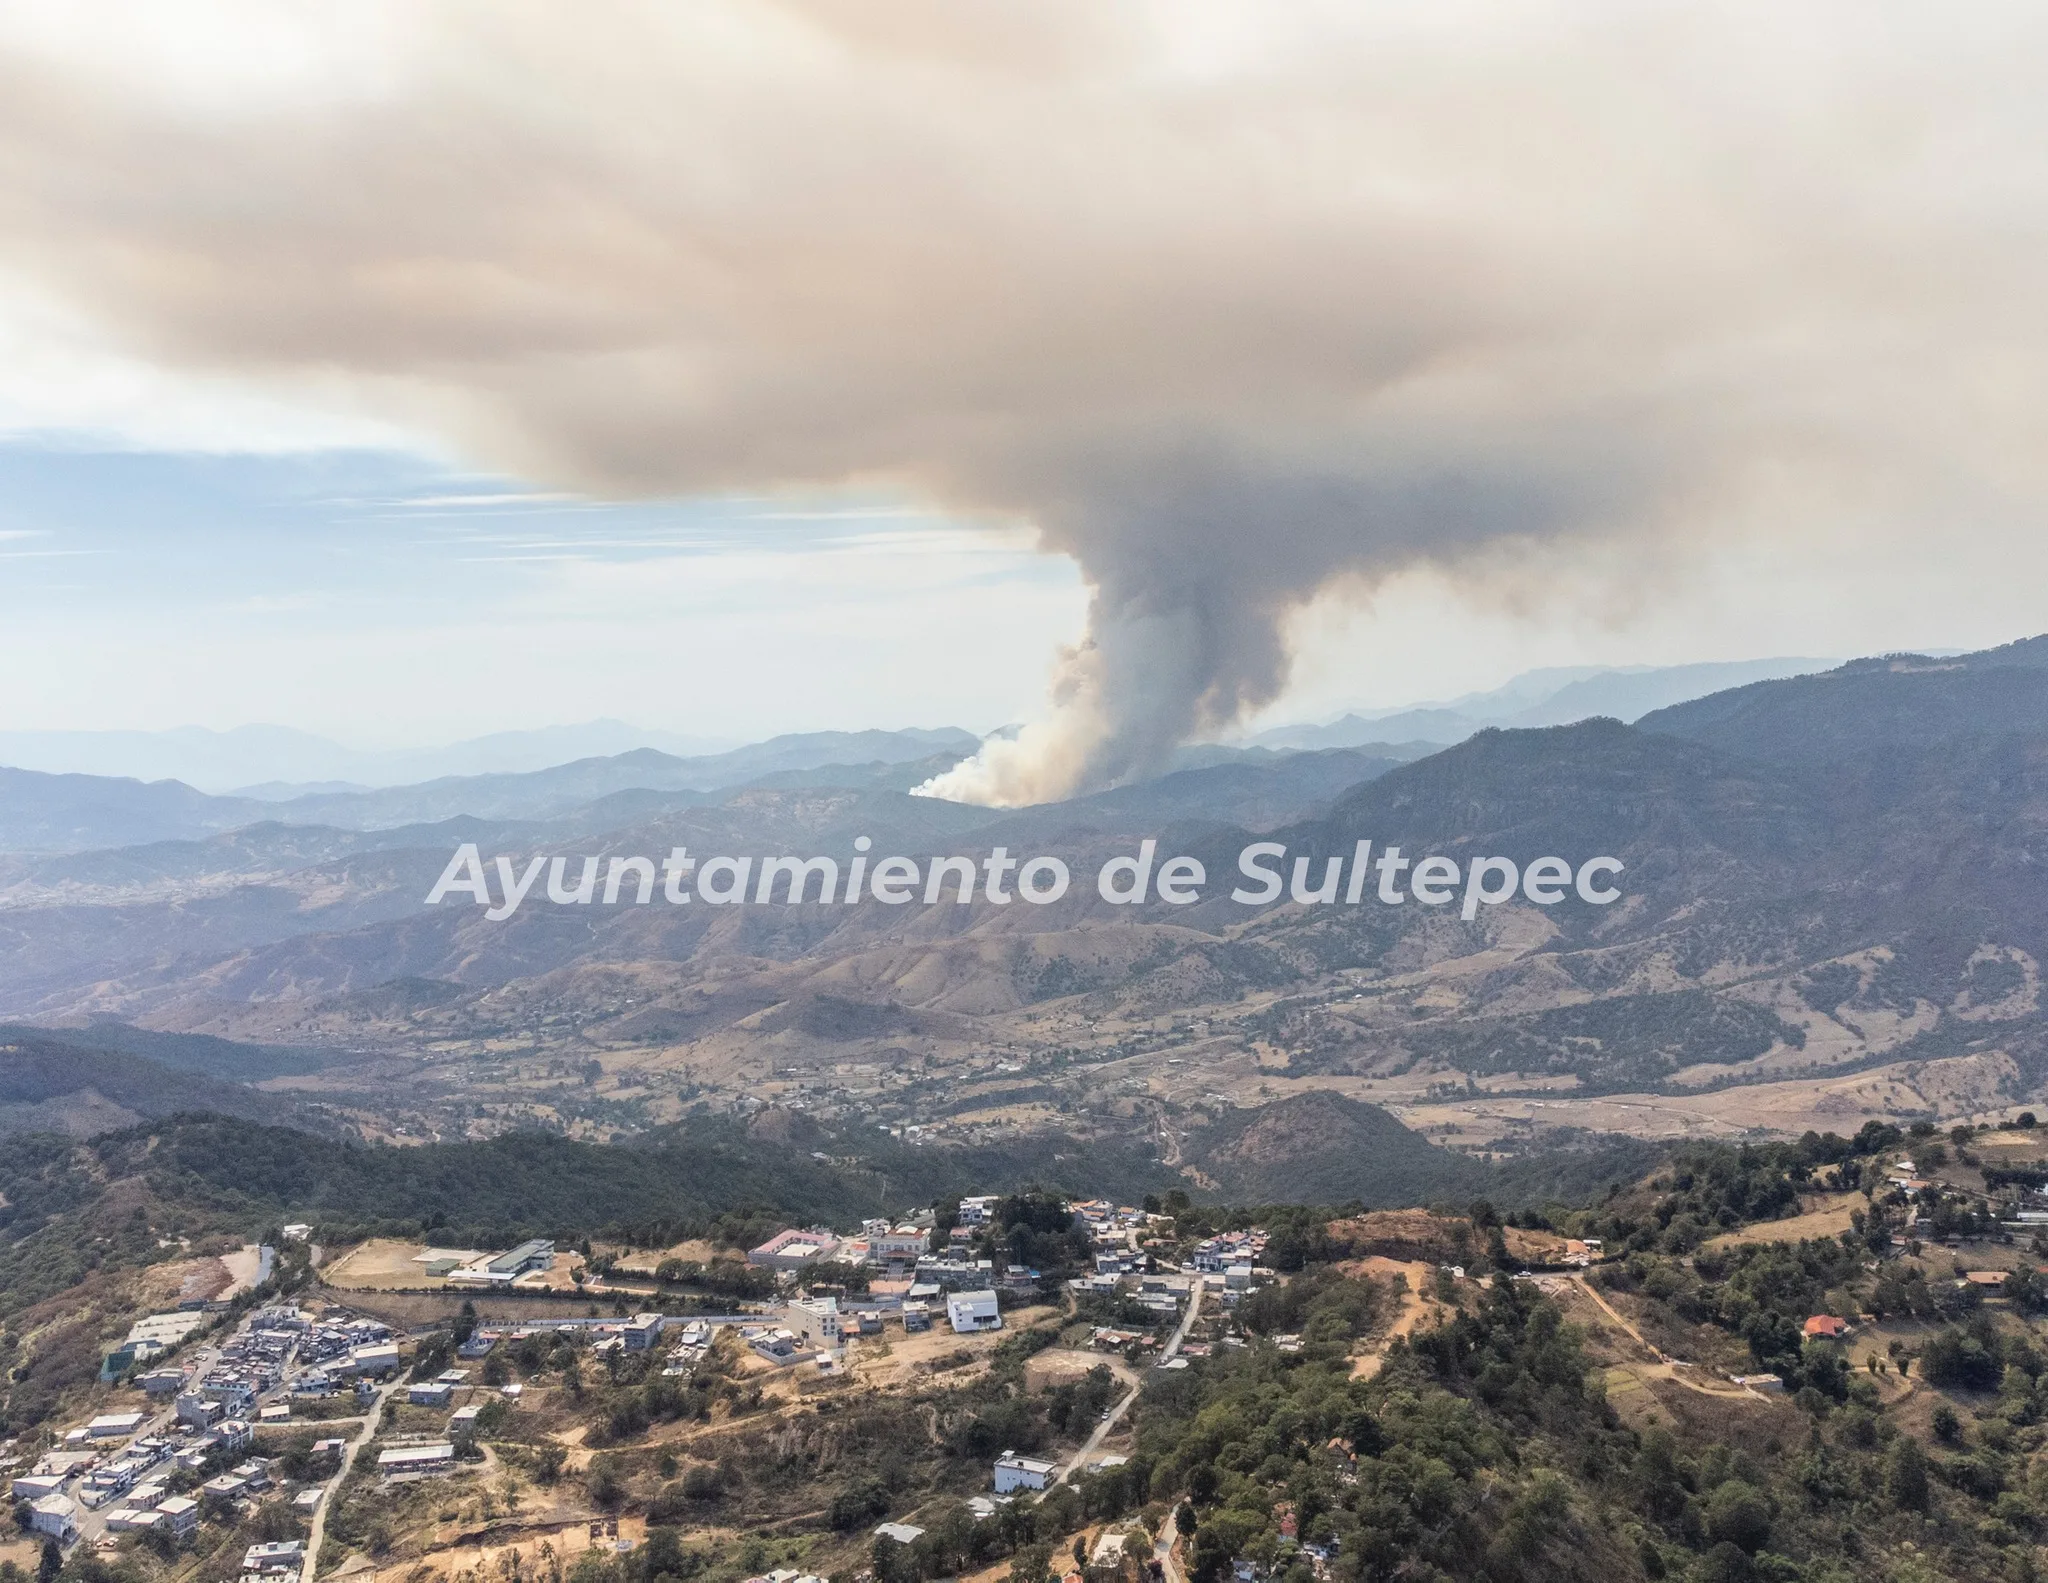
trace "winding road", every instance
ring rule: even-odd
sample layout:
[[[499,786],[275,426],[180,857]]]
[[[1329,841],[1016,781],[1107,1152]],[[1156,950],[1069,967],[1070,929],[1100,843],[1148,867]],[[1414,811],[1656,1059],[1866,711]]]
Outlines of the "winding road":
[[[1069,1460],[1053,1481],[1054,1485],[1063,1483],[1081,1469],[1107,1436],[1116,1430],[1139,1396],[1142,1386],[1135,1384],[1099,1423],[1083,1445]],[[1199,1281],[1190,1292],[1187,1306],[1175,1331],[1162,1351],[1158,1367],[1178,1355],[1198,1315],[1203,1288]]]

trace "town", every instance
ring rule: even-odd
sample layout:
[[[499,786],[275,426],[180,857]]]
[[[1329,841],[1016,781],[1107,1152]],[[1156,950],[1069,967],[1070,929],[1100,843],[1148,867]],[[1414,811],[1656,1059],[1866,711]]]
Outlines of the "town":
[[[324,1296],[252,1306],[205,1298],[137,1318],[103,1361],[98,1407],[84,1422],[6,1446],[18,1527],[60,1556],[142,1543],[170,1557],[218,1532],[272,1533],[239,1551],[239,1576],[314,1578],[335,1493],[351,1478],[375,1491],[478,1470],[495,1458],[485,1441],[513,1412],[561,1389],[530,1390],[506,1358],[571,1356],[571,1372],[646,1357],[664,1381],[686,1382],[713,1360],[752,1379],[756,1401],[777,1383],[869,1379],[907,1344],[940,1367],[958,1342],[999,1342],[1011,1317],[1042,1323],[1049,1299],[1106,1319],[1077,1330],[1077,1345],[1100,1355],[1119,1384],[1071,1455],[1058,1461],[1005,1449],[989,1461],[982,1514],[1076,1475],[1120,1467],[1129,1453],[1111,1448],[1139,1394],[1138,1364],[1170,1372],[1210,1349],[1190,1337],[1205,1307],[1222,1314],[1275,1273],[1260,1265],[1266,1234],[1255,1227],[1182,1242],[1168,1212],[1101,1202],[1009,1201],[991,1193],[844,1232],[792,1226],[724,1262],[755,1273],[755,1295],[709,1313],[701,1297],[684,1312],[626,1308],[633,1272],[610,1259],[597,1277],[585,1256],[536,1238],[501,1252],[424,1248],[403,1257],[413,1289],[513,1298],[606,1297],[613,1308],[494,1322],[465,1301],[452,1322],[406,1325],[374,1316],[375,1298],[322,1286]],[[1043,1219],[1059,1246],[1057,1278],[990,1246],[1000,1210],[1020,1208]],[[876,1535],[908,1545],[923,1531],[902,1522],[877,1524]],[[304,1244],[316,1228],[299,1222],[281,1228],[287,1241]],[[268,1276],[276,1249],[263,1247],[259,1268]],[[358,1248],[333,1266],[341,1281]]]
[[[320,1224],[297,1220],[236,1254],[236,1283],[133,1317],[104,1350],[95,1385],[3,1448],[24,1555],[49,1575],[152,1558],[165,1579],[480,1583],[484,1575],[604,1583],[688,1540],[740,1583],[910,1583],[972,1572],[1029,1583],[1206,1583],[1227,1560],[1234,1583],[1333,1579],[1346,1538],[1281,1501],[1256,1545],[1186,1504],[1159,1503],[1156,1432],[1183,1389],[1203,1393],[1238,1369],[1328,1368],[1355,1393],[1412,1373],[1449,1336],[1499,1305],[1550,1304],[1603,1366],[1613,1410],[1643,1431],[1666,1412],[1871,1411],[1952,1389],[2048,1304],[2048,1159],[2032,1115],[1996,1128],[1892,1127],[1683,1158],[1645,1183],[1555,1218],[1417,1209],[1352,1213],[1204,1209],[1182,1192],[1134,1205],[1037,1192],[970,1194],[847,1226],[786,1222],[744,1241],[645,1248],[534,1236],[495,1249],[381,1237],[326,1248]],[[879,1438],[876,1465],[796,1467],[786,1447],[834,1426]],[[1790,1310],[1717,1309],[1684,1293],[1769,1271]],[[1350,1419],[1321,1451],[1340,1486],[1354,1484],[1372,1425]],[[1037,1543],[1050,1534],[1075,1565],[1040,1579]]]

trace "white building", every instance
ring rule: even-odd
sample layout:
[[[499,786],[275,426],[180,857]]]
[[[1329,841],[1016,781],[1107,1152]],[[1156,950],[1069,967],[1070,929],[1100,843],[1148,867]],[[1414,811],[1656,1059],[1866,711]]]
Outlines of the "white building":
[[[913,1264],[928,1251],[928,1237],[925,1232],[911,1227],[900,1227],[871,1235],[869,1241],[871,1258],[878,1264]]]
[[[31,1531],[58,1539],[60,1544],[68,1544],[78,1537],[78,1529],[76,1517],[77,1508],[70,1499],[60,1494],[51,1494],[31,1502]]]
[[[965,1334],[999,1330],[1002,1324],[997,1295],[992,1289],[954,1293],[947,1298],[947,1314],[954,1333]]]
[[[298,1575],[303,1568],[304,1544],[300,1539],[251,1545],[246,1549],[240,1572],[246,1577],[274,1574]]]
[[[357,1374],[379,1375],[395,1372],[399,1365],[399,1350],[396,1343],[387,1342],[361,1346],[353,1349],[345,1372]]]
[[[826,1296],[820,1298],[795,1300],[787,1305],[784,1318],[787,1328],[802,1338],[808,1347],[819,1350],[837,1349],[842,1343],[843,1330],[836,1297]]]
[[[1007,1452],[994,1463],[994,1487],[997,1494],[1009,1493],[1020,1489],[1041,1491],[1047,1488],[1057,1470],[1056,1463],[1044,1459],[1022,1456],[1012,1452]]]
[[[394,1447],[380,1452],[378,1459],[379,1472],[387,1474],[445,1470],[454,1464],[454,1448],[452,1443],[433,1443],[417,1446]]]

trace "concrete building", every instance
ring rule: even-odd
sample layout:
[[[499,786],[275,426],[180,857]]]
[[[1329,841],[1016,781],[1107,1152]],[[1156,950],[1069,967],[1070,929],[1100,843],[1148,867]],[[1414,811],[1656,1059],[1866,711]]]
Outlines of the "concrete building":
[[[172,1496],[161,1503],[157,1508],[158,1513],[166,1520],[168,1530],[175,1538],[184,1539],[196,1534],[200,1510],[198,1502],[183,1496]]]
[[[224,1473],[207,1481],[200,1486],[199,1492],[202,1502],[216,1506],[228,1504],[248,1493],[247,1481],[231,1473]]]
[[[627,1351],[642,1351],[651,1350],[659,1340],[664,1324],[664,1317],[659,1313],[637,1313],[629,1320],[621,1322],[619,1332]]]
[[[749,1252],[747,1257],[749,1264],[784,1272],[792,1272],[836,1254],[840,1245],[837,1236],[826,1228],[815,1227],[808,1230],[785,1230]]]
[[[785,1310],[784,1322],[788,1329],[800,1337],[809,1350],[829,1350],[839,1348],[843,1339],[843,1328],[836,1297],[827,1297],[792,1301]]]
[[[303,1569],[304,1543],[301,1539],[253,1544],[246,1549],[240,1570],[244,1577],[274,1575],[298,1576]]]
[[[546,1239],[530,1239],[508,1251],[446,1270],[446,1279],[452,1284],[509,1285],[528,1272],[551,1270],[555,1257],[555,1243]]]
[[[380,1473],[389,1474],[443,1471],[454,1465],[454,1448],[452,1443],[443,1442],[415,1446],[395,1447],[379,1452],[378,1466]]]
[[[346,1371],[360,1375],[382,1375],[395,1372],[399,1365],[399,1351],[395,1342],[383,1342],[356,1347],[350,1355]]]
[[[71,1543],[78,1537],[77,1508],[70,1499],[60,1494],[50,1494],[31,1502],[31,1531],[54,1538],[62,1545]]]
[[[994,1487],[997,1494],[1011,1493],[1019,1489],[1041,1491],[1048,1487],[1057,1471],[1057,1464],[1048,1460],[1019,1455],[1013,1452],[1007,1452],[994,1463]]]
[[[991,1288],[975,1291],[962,1291],[949,1295],[946,1303],[948,1320],[955,1333],[966,1334],[999,1330],[1002,1324],[997,1295]]]
[[[873,1235],[869,1238],[870,1258],[877,1264],[913,1264],[928,1251],[928,1234],[915,1228],[900,1227]]]
[[[407,1390],[407,1401],[411,1405],[439,1408],[448,1407],[452,1400],[453,1386],[437,1380],[411,1383]]]

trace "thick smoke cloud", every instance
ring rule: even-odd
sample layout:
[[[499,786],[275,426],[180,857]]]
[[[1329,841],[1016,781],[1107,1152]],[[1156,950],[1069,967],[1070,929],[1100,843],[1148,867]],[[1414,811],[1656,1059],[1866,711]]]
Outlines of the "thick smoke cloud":
[[[419,4],[381,9],[51,8],[0,23],[0,269],[153,360],[270,381],[406,421],[527,478],[615,494],[879,484],[988,520],[1026,521],[1081,564],[1095,591],[1088,639],[1062,660],[1046,717],[937,784],[943,794],[1015,804],[1145,774],[1177,745],[1274,700],[1288,680],[1287,617],[1335,579],[1363,586],[1418,561],[1465,567],[1618,541],[1638,552],[1749,533],[1994,531],[2033,521],[2042,502],[2046,128],[2037,86],[2048,22],[2037,9],[1650,7],[819,4]]]

